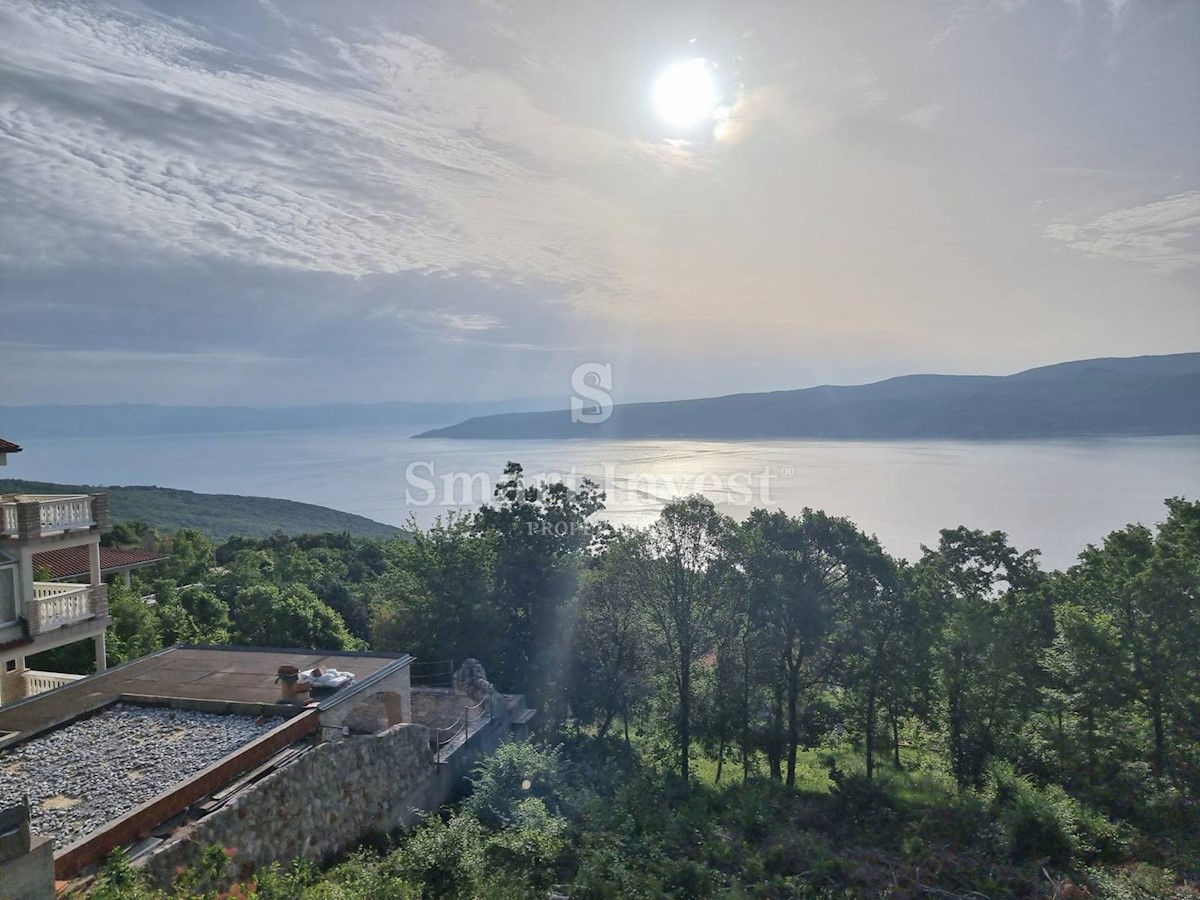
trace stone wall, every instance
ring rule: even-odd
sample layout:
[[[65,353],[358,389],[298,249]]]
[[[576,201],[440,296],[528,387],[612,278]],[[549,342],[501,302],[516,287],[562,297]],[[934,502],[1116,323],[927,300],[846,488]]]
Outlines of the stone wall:
[[[302,857],[320,861],[341,854],[372,834],[386,833],[413,824],[419,810],[433,810],[447,799],[439,786],[444,777],[432,760],[428,729],[416,724],[399,724],[378,735],[321,743],[291,764],[281,768],[206,817],[190,825],[150,855],[145,864],[154,883],[168,885],[180,868],[195,865],[205,847],[216,843],[233,851],[230,876],[243,877],[253,868],[275,861],[287,862]]]
[[[419,687],[411,689],[412,721],[425,725],[431,729],[445,729],[461,722],[465,708],[475,705],[470,699],[448,688],[424,688]]]
[[[510,709],[504,704],[496,716],[482,724],[440,762],[434,762],[430,730],[421,724],[403,722],[375,735],[355,735],[318,744],[301,756],[235,796],[224,806],[179,831],[138,864],[145,866],[154,884],[167,888],[181,868],[195,866],[206,847],[215,844],[232,850],[229,878],[246,879],[253,869],[273,862],[288,863],[302,857],[322,862],[342,854],[375,835],[386,834],[415,824],[422,812],[431,812],[464,794],[469,787],[468,778],[478,763],[513,735]],[[345,704],[351,709],[381,705],[373,703]],[[380,685],[380,702],[389,685]],[[523,699],[512,707],[524,709]]]
[[[109,531],[112,527],[111,504],[110,494],[106,492],[91,495],[91,502],[93,519],[101,531]]]
[[[321,711],[321,724],[327,739],[336,739],[335,731],[343,726],[356,724],[346,720],[370,698],[381,694],[380,706],[385,712],[386,721],[380,723],[380,728],[371,728],[372,732],[403,722],[413,722],[409,666],[405,666],[358,692],[346,695],[335,694],[334,698],[340,701]]]
[[[19,661],[17,668],[10,672],[7,668],[7,660],[0,660],[0,703],[8,704],[24,698],[25,693],[24,674],[25,668]],[[21,660],[20,656],[15,659]]]

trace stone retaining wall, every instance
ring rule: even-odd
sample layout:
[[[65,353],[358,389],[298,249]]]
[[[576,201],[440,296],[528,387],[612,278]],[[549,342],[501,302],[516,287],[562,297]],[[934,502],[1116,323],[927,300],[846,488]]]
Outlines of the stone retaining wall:
[[[468,777],[478,763],[513,735],[506,709],[483,724],[440,763],[434,761],[430,730],[421,724],[403,722],[375,735],[357,736],[320,743],[299,758],[233,797],[227,804],[179,831],[139,863],[157,886],[168,887],[181,869],[195,866],[206,847],[216,844],[232,851],[229,879],[247,879],[254,869],[276,861],[287,864],[301,857],[323,862],[347,852],[369,838],[412,826],[423,812],[430,812],[463,795],[469,787]]]
[[[373,834],[385,833],[414,824],[418,810],[431,810],[446,801],[453,788],[447,781],[453,773],[435,765],[429,743],[429,731],[423,725],[399,724],[378,735],[321,743],[291,764],[281,768],[206,817],[190,825],[149,856],[144,864],[153,882],[166,887],[181,868],[195,866],[205,848],[215,843],[232,851],[230,876],[246,878],[252,869],[276,861],[288,862],[301,857],[322,861],[343,853]]]

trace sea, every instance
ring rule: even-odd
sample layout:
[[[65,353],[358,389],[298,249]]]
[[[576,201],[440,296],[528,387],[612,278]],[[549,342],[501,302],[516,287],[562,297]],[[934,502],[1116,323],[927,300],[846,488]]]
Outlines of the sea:
[[[1018,549],[1038,548],[1045,568],[1068,567],[1086,545],[1131,522],[1156,523],[1164,517],[1164,497],[1200,498],[1200,437],[1119,438],[1019,441],[844,441],[552,440],[501,441],[413,439],[423,426],[335,431],[285,431],[121,437],[28,438],[0,476],[71,483],[162,486],[205,492],[264,496],[314,503],[395,525],[428,524],[451,513],[469,511],[488,499],[507,462],[520,462],[528,476],[596,481],[607,493],[606,517],[618,525],[645,526],[675,497],[700,492],[738,519],[757,506],[797,513],[807,506],[851,519],[895,554],[916,560],[923,545],[936,545],[940,529],[958,526],[1005,531]]]

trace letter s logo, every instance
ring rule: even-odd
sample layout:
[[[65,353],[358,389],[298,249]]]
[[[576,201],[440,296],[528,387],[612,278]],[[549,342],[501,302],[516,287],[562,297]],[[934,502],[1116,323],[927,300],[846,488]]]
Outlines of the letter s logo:
[[[571,417],[573,423],[599,424],[607,420],[612,414],[613,402],[609,392],[613,384],[611,364],[586,363],[577,367],[573,372],[571,378],[572,395],[571,400]]]

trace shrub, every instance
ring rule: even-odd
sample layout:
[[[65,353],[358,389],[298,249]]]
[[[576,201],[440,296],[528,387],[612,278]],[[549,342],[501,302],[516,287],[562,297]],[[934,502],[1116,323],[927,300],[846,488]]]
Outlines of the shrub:
[[[1014,774],[1011,768],[996,764],[989,775],[993,789],[992,812],[998,819],[1007,839],[1009,854],[1015,860],[1046,858],[1063,866],[1075,858],[1113,858],[1121,852],[1124,840],[1121,830],[1099,814],[1086,808],[1056,785],[1038,786],[1030,778]]]
[[[479,820],[470,812],[459,812],[446,821],[435,817],[416,830],[391,858],[400,877],[422,887],[421,896],[428,899],[470,896],[470,888],[481,881],[485,870],[486,834]]]
[[[400,877],[392,858],[381,858],[371,851],[359,850],[330,871],[320,883],[310,888],[303,894],[304,900],[418,900],[422,895],[421,890]]]
[[[472,781],[473,792],[465,807],[482,822],[491,825],[506,825],[516,821],[522,802],[532,797],[541,800],[550,812],[559,814],[569,807],[564,763],[558,748],[547,749],[526,742],[510,742],[501,745],[494,754],[484,760],[476,767]]]
[[[256,875],[253,896],[257,900],[293,900],[303,895],[304,891],[321,877],[319,870],[311,861],[302,859],[286,869],[277,863],[260,870]]]
[[[106,859],[97,876],[89,895],[92,900],[157,900],[161,894],[146,887],[142,873],[130,864],[124,851],[116,850]]]
[[[560,859],[567,847],[568,823],[562,818],[552,815],[540,798],[528,797],[518,803],[513,822],[492,836],[487,848],[487,860],[491,871],[510,871],[529,883],[545,887],[555,881],[560,872]]]

